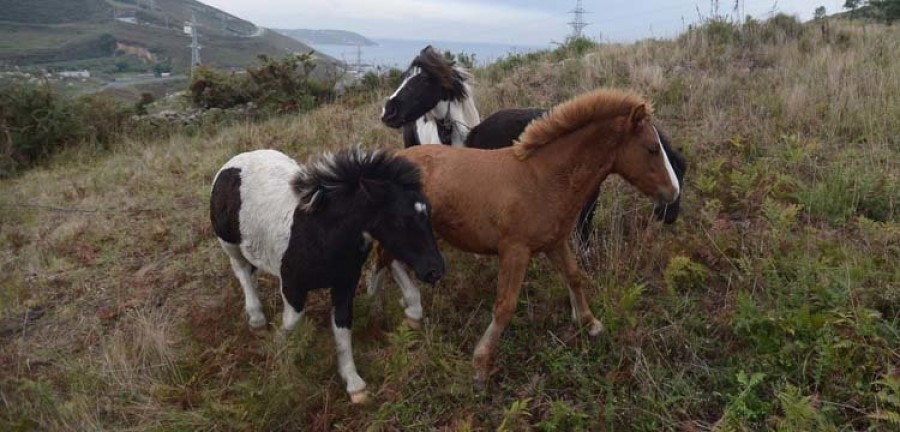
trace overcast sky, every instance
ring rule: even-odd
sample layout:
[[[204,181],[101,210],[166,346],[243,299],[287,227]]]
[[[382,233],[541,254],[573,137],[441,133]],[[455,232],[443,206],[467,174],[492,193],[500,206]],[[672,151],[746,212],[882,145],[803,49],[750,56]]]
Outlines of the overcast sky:
[[[574,8],[575,0],[487,0],[483,1],[463,0],[200,0],[264,27],[285,28],[337,29],[354,31],[373,38],[421,39],[472,42],[493,42],[516,45],[545,45],[553,41],[562,41],[570,31],[568,24],[572,17],[566,13]],[[699,14],[710,16],[710,0],[650,0],[616,1],[584,0],[584,8],[590,12],[585,19],[592,24],[586,28],[586,35],[606,41],[628,41],[649,37],[669,37],[679,34],[688,24],[698,21]],[[810,19],[816,6],[826,6],[828,13],[838,12],[845,0],[740,0],[745,14],[764,18],[773,10],[797,15],[805,20]],[[734,8],[734,0],[721,0],[720,13],[728,13]]]

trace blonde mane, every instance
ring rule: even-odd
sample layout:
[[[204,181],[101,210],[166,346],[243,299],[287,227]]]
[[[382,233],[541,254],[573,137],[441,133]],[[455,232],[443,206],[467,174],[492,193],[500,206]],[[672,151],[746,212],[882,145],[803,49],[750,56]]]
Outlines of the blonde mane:
[[[620,116],[627,116],[636,108],[642,105],[646,106],[648,115],[652,113],[652,107],[649,101],[643,97],[629,91],[615,89],[601,88],[576,97],[556,106],[541,117],[530,123],[514,144],[514,152],[518,159],[523,160],[528,158],[535,149],[545,146],[560,137],[579,129],[590,122],[603,119],[608,119]]]

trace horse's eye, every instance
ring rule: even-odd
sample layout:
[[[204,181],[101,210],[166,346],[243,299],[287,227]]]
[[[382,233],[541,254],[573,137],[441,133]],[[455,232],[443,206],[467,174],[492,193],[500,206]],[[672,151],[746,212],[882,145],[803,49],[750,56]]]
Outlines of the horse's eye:
[[[659,153],[660,151],[660,149],[659,148],[654,146],[654,147],[649,148],[648,151],[651,155],[655,155]]]

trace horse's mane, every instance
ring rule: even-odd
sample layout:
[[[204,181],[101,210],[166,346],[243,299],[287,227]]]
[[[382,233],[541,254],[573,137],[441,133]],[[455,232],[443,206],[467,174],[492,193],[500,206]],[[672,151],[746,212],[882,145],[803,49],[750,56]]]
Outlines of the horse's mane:
[[[364,187],[372,195],[379,195],[375,189],[383,189],[392,184],[404,189],[421,189],[421,177],[418,168],[407,159],[382,150],[367,150],[357,147],[342,150],[337,153],[326,152],[318,161],[301,167],[301,171],[292,183],[294,190],[300,195],[300,207],[307,212],[314,212],[332,197],[345,199]]]
[[[632,92],[615,89],[602,88],[578,96],[556,106],[539,118],[531,122],[522,133],[514,145],[514,151],[517,157],[521,160],[528,158],[534,150],[543,146],[562,136],[581,128],[588,123],[594,121],[629,115],[633,109],[645,104],[649,115],[652,110],[650,102],[644,98]]]
[[[421,69],[437,79],[453,101],[461,101],[467,97],[469,91],[466,81],[470,79],[471,75],[463,68],[449,61],[430,46],[422,50],[418,56],[413,60],[410,67],[417,67]]]

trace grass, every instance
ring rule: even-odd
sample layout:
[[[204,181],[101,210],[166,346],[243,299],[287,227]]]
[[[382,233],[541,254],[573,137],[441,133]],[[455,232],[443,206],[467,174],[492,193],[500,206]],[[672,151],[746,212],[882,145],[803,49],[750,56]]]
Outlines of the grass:
[[[513,106],[548,106],[600,85],[629,86],[655,100],[657,118],[690,160],[681,219],[669,228],[651,221],[649,203],[618,178],[605,185],[595,226],[596,247],[583,262],[593,281],[591,306],[608,331],[594,340],[571,325],[564,284],[543,258],[531,264],[515,316],[500,343],[499,369],[485,395],[472,391],[470,353],[489,321],[497,260],[444,249],[449,274],[434,287],[422,287],[426,321],[421,332],[406,328],[393,286],[381,298],[357,300],[354,346],[358,366],[374,397],[366,406],[351,406],[337,374],[328,320],[329,302],[325,292],[311,296],[308,318],[286,343],[248,330],[237,283],[210,230],[205,203],[212,174],[233,154],[255,148],[276,148],[302,160],[321,151],[353,144],[396,149],[400,136],[379,123],[380,97],[358,105],[335,103],[302,115],[159,139],[127,139],[107,151],[68,149],[46,166],[0,183],[0,423],[3,429],[304,430],[495,430],[894,430],[899,420],[900,312],[900,170],[896,159],[900,148],[900,59],[891,50],[900,40],[897,28],[830,22],[832,34],[779,22],[701,27],[673,40],[597,46],[564,54],[548,51],[476,70],[475,94],[482,114]],[[273,278],[260,283],[267,317],[277,324],[280,305]]]

